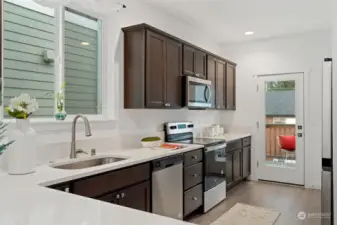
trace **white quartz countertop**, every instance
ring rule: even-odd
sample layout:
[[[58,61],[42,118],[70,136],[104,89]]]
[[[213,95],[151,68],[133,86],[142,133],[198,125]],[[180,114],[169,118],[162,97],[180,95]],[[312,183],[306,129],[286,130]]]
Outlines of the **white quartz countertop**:
[[[250,133],[231,132],[229,133],[225,133],[221,135],[217,136],[209,137],[204,137],[202,138],[213,139],[217,139],[226,140],[224,141],[228,142],[240,139],[251,136],[253,135]]]
[[[44,187],[77,179],[142,163],[153,160],[198,149],[204,147],[201,145],[186,145],[185,148],[177,150],[151,149],[147,148],[117,151],[113,151],[107,154],[97,156],[107,156],[124,157],[128,159],[114,163],[90,168],[75,170],[64,170],[52,168],[47,165],[39,166],[34,174],[19,176],[8,175],[5,173],[0,173],[0,225],[113,225],[135,225],[142,224],[155,225],[159,224],[164,225],[185,225],[189,223],[160,216],[108,203],[51,189]]]

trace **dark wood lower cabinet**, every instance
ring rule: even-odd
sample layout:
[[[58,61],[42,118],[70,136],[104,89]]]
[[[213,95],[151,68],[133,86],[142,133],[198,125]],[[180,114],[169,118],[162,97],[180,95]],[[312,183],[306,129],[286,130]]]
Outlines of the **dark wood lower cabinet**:
[[[236,182],[242,179],[242,149],[237,149],[233,154],[233,178],[234,182]]]
[[[125,189],[120,190],[120,191],[105,195],[98,198],[96,199],[103,201],[127,207],[132,208],[143,211],[150,212],[150,198],[151,200],[150,191],[150,183],[151,182],[147,181],[130,187]]]
[[[143,211],[150,212],[150,198],[151,200],[150,191],[150,182],[148,181],[143,183],[142,183],[120,191],[120,198],[117,204],[127,207],[132,208]]]
[[[251,137],[241,139],[237,140],[227,143],[226,154],[226,181],[227,191],[239,183],[246,178],[251,174]]]
[[[231,152],[229,153],[227,153],[226,158],[226,183],[227,181],[226,185],[228,186],[232,185],[233,181],[233,153]]]
[[[242,170],[243,178],[244,178],[248,177],[251,173],[251,147],[245,147],[244,149],[243,147],[242,154],[242,159],[243,163]]]

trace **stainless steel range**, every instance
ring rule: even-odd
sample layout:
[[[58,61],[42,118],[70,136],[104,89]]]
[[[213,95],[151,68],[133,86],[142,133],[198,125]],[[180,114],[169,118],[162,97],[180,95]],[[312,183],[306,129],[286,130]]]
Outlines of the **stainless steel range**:
[[[166,142],[179,143],[204,145],[204,212],[208,211],[226,198],[226,142],[223,140],[211,139],[197,138],[193,138],[193,131],[194,125],[190,122],[177,122],[173,123],[165,123],[165,136]]]

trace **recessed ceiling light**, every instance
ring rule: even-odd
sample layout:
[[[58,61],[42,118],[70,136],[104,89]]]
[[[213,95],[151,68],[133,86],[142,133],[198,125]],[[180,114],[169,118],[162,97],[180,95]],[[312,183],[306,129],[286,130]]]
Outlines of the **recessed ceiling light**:
[[[248,36],[249,35],[253,35],[255,33],[252,31],[248,31],[244,33],[244,34]]]
[[[82,42],[81,44],[86,46],[91,44],[87,42]]]

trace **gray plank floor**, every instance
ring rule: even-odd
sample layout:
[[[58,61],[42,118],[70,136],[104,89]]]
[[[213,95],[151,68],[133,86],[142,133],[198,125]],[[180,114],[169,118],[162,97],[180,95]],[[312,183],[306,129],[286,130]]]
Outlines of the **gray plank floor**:
[[[321,209],[320,207],[321,203],[321,192],[318,190],[307,189],[300,187],[283,184],[264,182],[250,182],[248,181],[241,184],[228,192],[227,199],[207,213],[203,215],[198,215],[192,218],[190,222],[202,225],[209,225],[222,215],[237,203],[243,203],[275,210],[281,213],[275,225],[320,225],[320,219],[316,218],[310,218],[303,220],[299,220],[297,217],[298,212],[315,213],[320,213]]]

